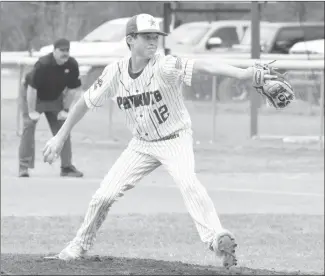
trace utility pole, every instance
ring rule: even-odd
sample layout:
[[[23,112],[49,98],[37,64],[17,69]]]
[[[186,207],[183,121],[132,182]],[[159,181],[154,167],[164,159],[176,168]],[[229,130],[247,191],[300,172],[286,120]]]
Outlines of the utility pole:
[[[65,37],[66,31],[66,24],[67,19],[66,14],[67,2],[65,1],[60,1],[60,17],[61,19],[59,25],[60,23],[60,37]]]
[[[251,5],[251,58],[254,59],[260,59],[260,3],[256,2],[252,2]],[[259,99],[260,101],[258,94],[253,92],[254,93],[250,93],[250,136],[252,137],[257,135],[258,131],[258,115]]]
[[[170,32],[171,14],[172,9],[171,8],[171,3],[169,2],[165,2],[163,5],[163,11],[164,17],[163,26],[164,32],[168,33],[167,34]],[[163,40],[163,46],[165,50],[165,55],[167,55],[170,53],[170,49],[167,49],[166,46],[166,40],[164,35]]]

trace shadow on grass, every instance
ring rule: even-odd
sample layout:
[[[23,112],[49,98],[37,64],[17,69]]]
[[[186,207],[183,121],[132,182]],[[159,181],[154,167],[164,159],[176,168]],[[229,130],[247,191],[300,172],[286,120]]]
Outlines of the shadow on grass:
[[[36,255],[14,254],[1,254],[1,275],[163,275],[251,275],[300,275],[300,272],[285,272],[257,269],[252,269],[244,267],[233,267],[229,270],[221,267],[206,266],[196,265],[178,262],[172,262],[149,259],[140,259],[113,257],[105,256],[107,257],[90,256],[82,260],[70,262],[66,262],[58,260],[43,260],[44,256]]]

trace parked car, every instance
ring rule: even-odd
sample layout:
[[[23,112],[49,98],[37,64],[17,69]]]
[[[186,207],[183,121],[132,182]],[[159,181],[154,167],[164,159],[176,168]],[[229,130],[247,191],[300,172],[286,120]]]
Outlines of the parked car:
[[[260,37],[261,53],[288,54],[291,47],[297,42],[315,40],[324,38],[324,22],[260,22]],[[232,46],[236,52],[244,52],[251,53],[251,27],[249,26],[240,44]]]
[[[224,51],[230,49],[235,44],[240,44],[246,30],[250,25],[250,20],[221,20],[211,22],[205,21],[185,23],[174,29],[166,39],[166,47],[170,49],[171,53],[177,55],[177,54],[192,53],[196,54],[199,53],[207,53],[212,50],[219,51],[217,50]]]
[[[71,41],[70,46],[70,55],[77,58],[80,57],[121,57],[128,55],[129,51],[125,39],[125,28],[130,17],[127,17],[110,20],[105,22],[96,28],[79,41]],[[103,69],[103,66],[90,66],[84,65],[80,67],[80,72],[83,81],[83,85],[85,89],[89,87],[95,79],[99,76]],[[53,45],[48,45],[40,48],[39,54],[47,54],[53,50]],[[160,37],[158,51],[163,51],[163,41]],[[163,27],[163,18],[156,17],[162,29]]]
[[[288,77],[292,79],[299,79],[299,82],[303,84],[305,80],[312,81],[311,84],[313,85],[300,85],[296,84],[296,91],[300,99],[307,101],[313,104],[319,105],[320,101],[320,97],[321,89],[320,85],[321,81],[320,79],[323,77],[323,73],[318,70],[312,70],[306,71],[301,70],[301,71],[288,71]],[[318,40],[305,41],[299,42],[293,45],[289,51],[289,53],[293,55],[296,54],[306,54],[310,57],[318,55],[324,58],[324,39],[316,39]]]
[[[322,48],[320,44],[318,49],[323,48],[322,49],[324,54],[324,22],[279,22],[275,23],[265,22],[261,22],[260,27],[261,60],[265,56],[272,59],[272,54],[288,54],[292,55],[294,50],[300,47],[305,47],[317,44],[318,42],[314,42],[310,44],[305,44],[309,41],[318,40],[323,40]],[[222,78],[218,87],[218,99],[223,102],[235,100],[247,100],[251,89],[250,83],[230,78]],[[236,45],[233,45],[232,49],[236,54],[237,57],[241,53],[250,57],[251,47],[251,29],[249,25],[240,44]],[[319,77],[312,72],[301,72],[290,71],[288,75],[293,82],[297,79],[305,78],[309,80],[314,78],[316,87],[319,81]],[[296,87],[296,91],[300,90],[298,94],[304,101],[308,98],[304,89],[301,90],[302,86]],[[307,51],[300,51],[300,55],[305,53],[308,59]],[[296,46],[292,47],[298,43],[303,43]],[[313,51],[308,54],[315,54]]]
[[[299,42],[294,44],[289,51],[290,54],[317,54],[324,55],[324,39],[316,39],[318,40],[305,41]]]
[[[221,20],[219,21],[204,21],[185,23],[179,26],[172,31],[166,39],[166,47],[170,50],[173,55],[193,54],[197,55],[204,54],[210,54],[211,52],[224,53],[231,50],[232,45],[240,43],[246,30],[250,24],[250,20]],[[211,94],[211,79],[207,76],[199,76],[197,75],[193,77],[192,88],[186,88],[186,91],[183,96],[188,99],[199,99],[206,98],[208,99]]]
[[[128,48],[125,41],[125,30],[126,24],[131,17],[126,17],[110,20],[105,22],[96,28],[79,41],[71,41],[70,46],[70,54],[75,57],[93,57],[116,56],[123,56],[128,53]],[[53,45],[48,45],[41,48],[40,52],[44,54],[51,52],[53,49]],[[163,18],[157,18],[157,19],[162,26],[163,23]]]

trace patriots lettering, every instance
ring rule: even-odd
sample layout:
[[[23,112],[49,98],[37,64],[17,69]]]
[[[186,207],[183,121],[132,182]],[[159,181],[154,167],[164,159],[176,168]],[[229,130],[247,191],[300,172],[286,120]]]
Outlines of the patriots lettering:
[[[157,90],[153,92],[144,92],[140,94],[136,95],[132,95],[123,97],[117,97],[117,104],[120,109],[126,110],[133,107],[138,108],[136,107],[143,106],[153,105],[157,102],[159,102],[162,100],[162,96],[160,92]]]
[[[153,92],[154,97],[157,102],[159,102],[162,98],[162,96],[158,90],[157,90]]]

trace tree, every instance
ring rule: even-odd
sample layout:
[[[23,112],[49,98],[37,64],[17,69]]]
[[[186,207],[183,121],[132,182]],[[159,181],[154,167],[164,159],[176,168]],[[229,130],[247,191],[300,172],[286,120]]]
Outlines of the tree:
[[[99,25],[108,20],[121,17],[131,16],[137,13],[145,12],[162,17],[163,13],[161,2],[80,2],[71,1],[65,2],[60,1],[38,2],[0,2],[1,15],[0,22],[0,44],[2,51],[15,51],[37,49],[45,45],[52,44],[54,40],[60,37],[65,37],[71,40],[79,40]],[[270,3],[268,2],[263,6],[261,14],[262,20],[277,21],[297,21],[297,12],[303,15],[303,21],[314,20],[320,20],[324,21],[324,2],[305,2],[301,3],[291,2],[284,2]],[[179,13],[175,19],[179,20],[184,23],[192,21],[207,20],[216,20],[216,15],[212,13],[192,13],[188,14],[184,13]],[[178,5],[184,8],[197,8],[230,7],[228,6],[239,7],[239,3],[224,3],[192,2],[179,2]],[[218,20],[229,19],[250,19],[250,14],[224,13],[219,13],[217,18]]]

